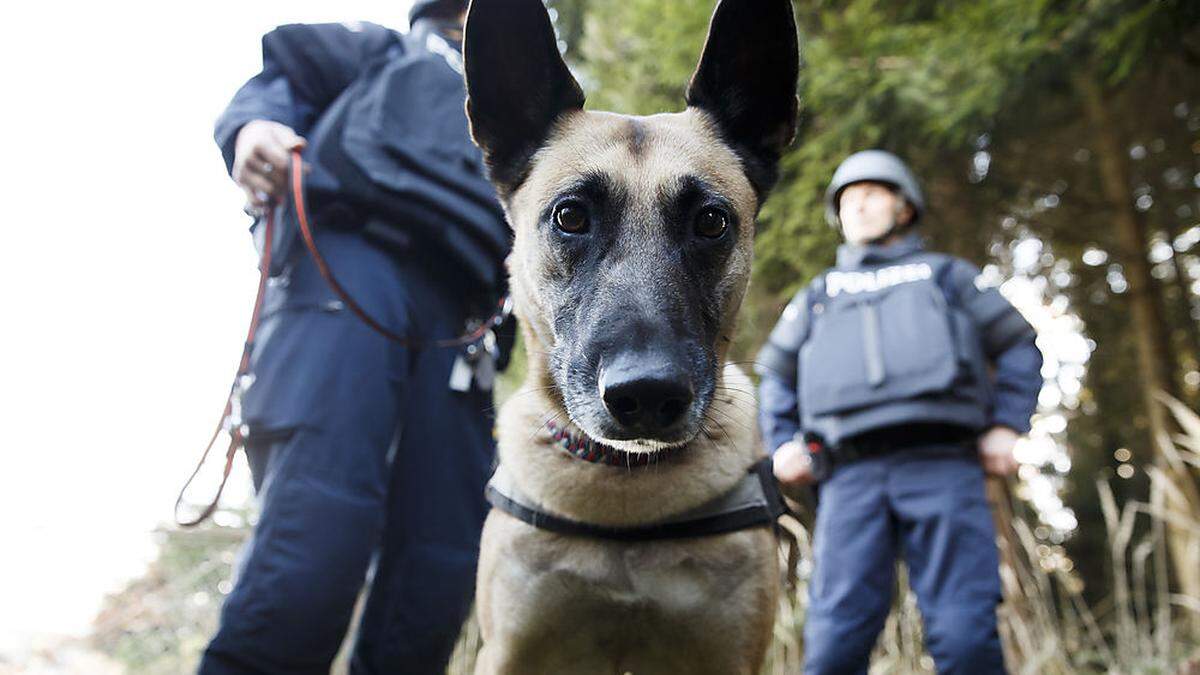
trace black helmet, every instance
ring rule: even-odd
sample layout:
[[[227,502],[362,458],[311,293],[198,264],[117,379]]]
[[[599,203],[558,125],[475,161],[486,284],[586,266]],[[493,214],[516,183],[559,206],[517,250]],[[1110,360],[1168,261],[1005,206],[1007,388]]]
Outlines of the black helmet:
[[[410,26],[420,18],[431,13],[435,13],[446,15],[460,12],[466,9],[468,5],[468,0],[415,0],[409,14],[409,20]]]
[[[892,185],[896,190],[913,208],[913,223],[919,220],[926,210],[924,198],[915,176],[905,163],[893,154],[880,150],[865,150],[852,155],[842,162],[836,171],[826,193],[826,218],[830,225],[835,227],[839,226],[838,204],[841,191],[853,183],[869,181]]]

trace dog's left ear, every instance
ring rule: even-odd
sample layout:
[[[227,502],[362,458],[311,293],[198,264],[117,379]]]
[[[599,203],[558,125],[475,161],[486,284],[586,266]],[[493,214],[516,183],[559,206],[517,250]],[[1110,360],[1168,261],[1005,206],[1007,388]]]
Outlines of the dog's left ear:
[[[466,107],[473,139],[483,152],[491,180],[503,196],[515,190],[527,175],[533,155],[544,143],[558,118],[567,111],[582,109],[584,94],[560,55],[552,22],[542,0],[472,0],[469,8],[464,37],[464,64],[468,97]]]
[[[742,159],[748,177],[758,194],[760,203],[775,182],[779,158],[795,136],[798,110],[797,91],[799,60],[797,33],[791,0],[721,0],[715,10],[699,65],[692,77],[686,93],[687,104],[710,114],[718,124],[724,138]]]

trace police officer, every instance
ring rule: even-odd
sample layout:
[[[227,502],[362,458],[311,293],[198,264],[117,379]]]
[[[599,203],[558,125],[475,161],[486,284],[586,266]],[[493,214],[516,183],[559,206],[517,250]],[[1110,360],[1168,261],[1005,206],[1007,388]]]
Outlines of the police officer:
[[[1017,468],[1012,449],[1019,435],[1028,431],[1041,383],[1041,357],[1032,328],[996,290],[977,287],[978,270],[964,260],[925,250],[915,227],[927,209],[915,176],[900,159],[884,151],[870,150],[852,155],[839,166],[826,193],[827,217],[845,236],[835,267],[819,275],[791,301],[758,357],[762,430],[780,482],[789,489],[817,481],[819,502],[814,535],[815,561],[805,633],[806,673],[862,673],[891,606],[896,554],[903,554],[923,618],[927,645],[941,673],[990,673],[1004,670],[995,612],[1001,593],[993,524],[985,495],[984,473],[1007,477]]]
[[[223,606],[220,627],[203,656],[200,673],[328,673],[369,570],[372,576],[350,665],[353,673],[442,673],[471,602],[480,531],[487,509],[482,492],[493,458],[490,383],[497,347],[493,336],[463,350],[435,348],[430,342],[465,333],[473,321],[489,316],[503,292],[503,260],[509,249],[509,231],[468,133],[459,49],[466,1],[416,1],[406,35],[369,24],[283,26],[264,36],[263,70],[240,89],[216,125],[216,138],[232,175],[257,210],[282,202],[273,273],[242,404],[242,417],[249,430],[246,450],[261,505],[261,517],[240,561],[236,584]],[[304,149],[308,208],[316,229],[317,247],[350,297],[388,330],[411,337],[412,343],[391,342],[350,312],[320,274],[297,236],[295,208],[285,199],[291,149]]]

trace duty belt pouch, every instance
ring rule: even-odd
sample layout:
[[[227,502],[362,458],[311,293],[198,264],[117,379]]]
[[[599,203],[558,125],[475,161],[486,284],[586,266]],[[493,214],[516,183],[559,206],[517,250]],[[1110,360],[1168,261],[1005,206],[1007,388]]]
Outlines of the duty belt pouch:
[[[963,370],[953,318],[943,293],[932,280],[901,284],[876,292],[830,299],[825,305],[821,316],[814,324],[811,336],[800,352],[801,394],[806,413],[821,416],[843,413],[879,404],[950,391]]]

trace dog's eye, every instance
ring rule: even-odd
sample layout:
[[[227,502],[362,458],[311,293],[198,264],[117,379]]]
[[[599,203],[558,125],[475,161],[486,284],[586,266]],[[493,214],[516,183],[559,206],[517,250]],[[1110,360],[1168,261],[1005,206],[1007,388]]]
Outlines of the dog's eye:
[[[718,238],[724,234],[728,227],[728,217],[725,212],[720,209],[713,207],[709,207],[700,211],[697,215],[695,221],[695,231],[699,236],[713,239]]]
[[[589,226],[587,214],[582,205],[577,202],[568,201],[556,207],[552,218],[557,228],[566,233],[577,234],[585,232]]]

